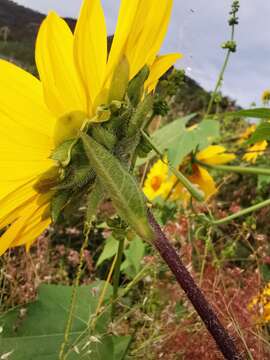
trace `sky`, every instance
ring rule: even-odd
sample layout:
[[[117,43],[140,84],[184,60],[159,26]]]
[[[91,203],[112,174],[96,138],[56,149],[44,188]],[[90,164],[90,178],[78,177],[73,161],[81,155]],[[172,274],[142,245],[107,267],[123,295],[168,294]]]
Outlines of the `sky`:
[[[172,52],[181,52],[185,57],[177,63],[177,67],[185,69],[187,74],[208,90],[213,89],[224,60],[225,52],[221,47],[222,43],[230,38],[230,29],[227,22],[231,4],[231,0],[220,0],[216,1],[202,0],[175,0],[171,23],[161,53]],[[222,88],[223,94],[235,99],[239,105],[246,107],[255,102],[259,107],[261,94],[266,89],[270,89],[270,33],[269,29],[270,1],[262,0],[240,0],[239,24],[236,29],[237,52],[231,55],[231,59],[226,71]],[[77,17],[79,11],[81,0],[17,0],[18,3],[40,11],[46,13],[50,10],[55,10],[62,16]],[[102,0],[107,22],[108,32],[113,33],[118,11],[119,0]]]

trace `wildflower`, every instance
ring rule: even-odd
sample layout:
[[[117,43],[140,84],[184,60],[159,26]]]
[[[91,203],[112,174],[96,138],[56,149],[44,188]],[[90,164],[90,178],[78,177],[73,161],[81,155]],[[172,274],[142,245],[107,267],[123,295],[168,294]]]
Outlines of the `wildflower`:
[[[252,125],[247,128],[246,129],[241,135],[240,137],[239,144],[241,144],[246,140],[255,132],[256,128],[256,124],[254,124]]]
[[[190,195],[183,185],[178,182],[177,178],[173,175],[169,176],[169,169],[167,164],[160,160],[151,168],[144,186],[144,192],[150,201],[159,196],[163,198],[168,198],[172,201],[182,200],[185,205],[190,198]],[[214,194],[215,194],[217,190],[215,182],[213,178],[208,171],[202,166],[195,162],[191,167],[191,172],[187,176],[193,185],[197,186],[199,190],[203,191],[206,200]],[[196,159],[204,164],[215,165],[224,164],[235,159],[235,155],[230,153],[226,153],[226,149],[222,146],[218,145],[213,145],[204,149],[197,154]],[[187,157],[180,166],[181,170],[187,172],[186,166],[190,163]]]
[[[270,90],[269,89],[265,90],[262,94],[261,99],[263,104],[265,105],[269,104],[270,100]]]
[[[259,323],[266,324],[270,322],[270,283],[268,283],[259,295],[253,298],[251,302],[249,303],[248,308],[250,310],[255,310],[258,314],[258,319]]]
[[[264,140],[254,144],[254,145],[248,148],[248,152],[243,156],[243,160],[247,161],[248,162],[255,163],[258,157],[263,155],[268,145],[267,141],[265,140]]]
[[[174,182],[174,178],[169,175],[169,169],[166,158],[163,160],[158,160],[151,168],[147,176],[146,180],[144,184],[143,190],[148,199],[151,201],[158,197],[166,199],[170,192],[172,188]]]
[[[157,8],[155,0],[122,0],[117,25],[111,50],[108,56],[106,24],[100,0],[84,0],[74,36],[67,25],[55,12],[50,12],[40,27],[36,44],[36,62],[40,80],[6,61],[0,60],[0,81],[2,88],[0,99],[1,144],[0,173],[0,229],[6,229],[0,240],[0,255],[9,248],[24,244],[28,250],[34,240],[51,224],[50,203],[61,174],[59,163],[51,158],[55,149],[64,142],[77,136],[79,130],[84,129],[85,123],[106,121],[110,117],[102,109],[101,105],[109,103],[114,100],[121,100],[121,84],[130,81],[146,64],[150,71],[148,78],[145,83],[145,90],[149,92],[154,90],[159,78],[171,67],[181,55],[177,54],[157,56],[166,32],[170,16],[173,0],[161,0]]]
[[[202,166],[196,163],[194,163],[192,167],[192,175],[188,178],[192,183],[198,185],[199,189],[203,191],[205,196],[205,200],[207,200],[218,191],[215,182],[213,178],[208,171]],[[201,162],[205,164],[214,165],[219,165],[227,163],[235,159],[235,155],[230,153],[226,153],[226,149],[222,146],[218,145],[212,145],[200,151],[196,156],[196,159]]]

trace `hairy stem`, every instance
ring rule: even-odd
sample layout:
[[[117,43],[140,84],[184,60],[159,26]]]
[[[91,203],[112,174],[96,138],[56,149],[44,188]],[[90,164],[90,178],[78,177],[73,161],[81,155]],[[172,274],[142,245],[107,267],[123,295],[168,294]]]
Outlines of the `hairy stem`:
[[[177,281],[183,289],[215,341],[218,347],[222,353],[225,359],[232,360],[243,360],[242,356],[238,352],[233,340],[222,325],[208,302],[202,292],[196,284],[190,274],[185,267],[174,249],[171,245],[153,216],[149,211],[149,222],[154,230],[155,236],[154,245],[175,276]]]

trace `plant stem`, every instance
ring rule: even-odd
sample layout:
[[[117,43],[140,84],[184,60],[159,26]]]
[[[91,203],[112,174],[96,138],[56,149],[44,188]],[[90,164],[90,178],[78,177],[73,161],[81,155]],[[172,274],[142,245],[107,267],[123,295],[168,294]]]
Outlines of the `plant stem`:
[[[188,179],[188,178],[177,169],[172,166],[169,161],[165,162],[163,158],[163,155],[158,149],[147,134],[143,131],[141,131],[141,133],[144,138],[145,139],[160,158],[161,160],[167,164],[171,172],[175,175],[178,180],[189,192],[197,201],[201,202],[204,200],[204,196],[202,192],[197,189]]]
[[[221,87],[225,72],[232,52],[230,48],[228,48],[223,65],[218,78],[215,88],[211,95],[211,96],[207,109],[205,116],[205,118],[209,115],[212,109],[217,93],[220,88]],[[230,41],[234,41],[235,31],[235,25],[232,25]],[[236,16],[236,14],[233,15]]]
[[[126,238],[122,237],[118,239],[119,242],[117,256],[114,273],[113,278],[113,291],[112,308],[111,313],[112,319],[114,318],[116,305],[116,300],[118,296],[119,283],[120,277],[120,271],[122,260],[124,249],[124,245],[125,239]]]
[[[208,302],[202,292],[196,284],[174,249],[171,245],[153,216],[149,211],[149,222],[154,230],[155,236],[154,245],[175,276],[177,281],[183,289],[210,333],[216,342],[217,345],[225,358],[229,360],[242,360],[242,356],[238,352],[232,338],[230,336],[222,325]]]
[[[265,168],[253,167],[232,166],[228,165],[217,165],[207,164],[203,162],[196,160],[195,159],[196,163],[197,163],[207,168],[210,168],[216,170],[232,172],[243,174],[265,175],[266,175],[270,176],[270,169]]]
[[[239,217],[243,216],[267,206],[270,206],[270,199],[268,199],[264,201],[252,206],[242,210],[229,216],[219,220],[211,221],[211,224],[214,225],[222,225],[227,223]]]
[[[77,292],[79,285],[80,280],[82,273],[83,266],[84,252],[87,247],[88,243],[89,236],[90,230],[90,226],[87,225],[89,224],[85,224],[84,231],[84,241],[81,247],[80,252],[79,263],[77,271],[75,280],[72,291],[70,307],[68,315],[68,319],[66,324],[64,336],[64,340],[61,346],[59,356],[59,360],[64,360],[66,359],[65,350],[68,343],[69,337],[70,332],[72,328],[73,319],[76,305],[77,297]]]

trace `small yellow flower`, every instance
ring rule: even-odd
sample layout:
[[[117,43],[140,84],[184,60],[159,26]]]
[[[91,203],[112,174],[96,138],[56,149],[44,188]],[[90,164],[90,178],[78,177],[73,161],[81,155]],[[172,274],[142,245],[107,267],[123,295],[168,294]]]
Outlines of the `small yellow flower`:
[[[167,164],[166,159],[164,161],[158,160],[151,168],[147,176],[146,180],[144,184],[143,190],[148,199],[151,201],[158,197],[165,199],[169,194],[172,188],[173,184],[173,177],[169,177],[169,168]]]
[[[266,324],[270,322],[270,283],[268,283],[265,287],[260,294],[253,298],[251,302],[249,303],[248,308],[250,310],[255,310],[258,314],[257,318],[258,322],[262,324]]]
[[[241,134],[240,139],[238,143],[241,144],[246,140],[253,134],[251,133],[254,133],[256,129],[256,125],[254,124],[250,126]]]
[[[35,55],[40,80],[4,60],[0,60],[0,127],[1,131],[0,158],[0,229],[6,229],[0,239],[0,256],[9,248],[24,244],[28,249],[33,242],[51,223],[49,207],[52,193],[51,189],[57,178],[58,163],[50,159],[53,150],[64,141],[76,136],[85,121],[106,121],[95,115],[99,105],[106,104],[112,100],[114,74],[122,63],[127,64],[128,71],[127,80],[131,80],[146,64],[151,71],[145,85],[145,90],[149,92],[154,89],[160,77],[180,58],[180,54],[157,56],[166,33],[174,0],[161,0],[157,6],[156,0],[122,0],[118,20],[110,53],[107,49],[107,34],[105,18],[100,0],[84,0],[74,35],[65,21],[54,12],[50,12],[42,24],[37,37]]]
[[[270,90],[269,89],[265,90],[262,94],[261,99],[263,104],[265,105],[269,104],[270,100]]]
[[[248,162],[255,163],[258,157],[264,154],[265,151],[268,145],[267,141],[265,140],[264,140],[254,144],[254,145],[248,148],[248,152],[243,156],[243,160],[244,160]]]
[[[157,161],[151,169],[145,182],[144,191],[149,200],[153,200],[155,197],[160,196],[167,199],[168,195],[171,201],[181,200],[186,205],[190,197],[189,192],[184,188],[182,184],[178,183],[177,178],[173,175],[169,176],[169,171],[168,166],[161,161]],[[204,167],[195,163],[192,166],[192,174],[187,176],[189,180],[203,192],[205,196],[205,200],[209,199],[217,190],[214,179]],[[231,153],[226,153],[226,149],[222,146],[218,145],[212,145],[199,152],[196,157],[198,160],[207,164],[215,165],[224,164],[235,159],[235,155]],[[186,158],[182,163],[186,165]]]

